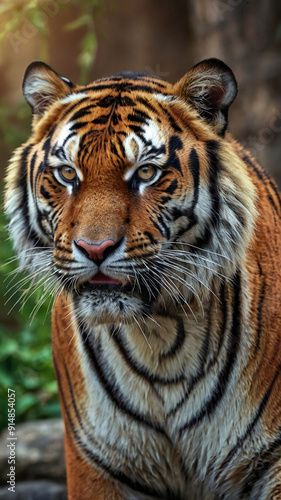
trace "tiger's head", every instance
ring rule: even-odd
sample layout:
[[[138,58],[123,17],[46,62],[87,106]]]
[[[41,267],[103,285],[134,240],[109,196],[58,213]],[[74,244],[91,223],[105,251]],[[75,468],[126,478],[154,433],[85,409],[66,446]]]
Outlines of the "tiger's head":
[[[221,61],[210,59],[197,64],[175,86],[147,74],[119,73],[86,86],[77,86],[42,62],[34,62],[27,69],[23,83],[23,93],[33,112],[33,130],[30,139],[16,151],[10,163],[7,179],[6,210],[10,219],[10,231],[23,268],[30,270],[36,282],[41,280],[54,289],[70,293],[78,315],[90,324],[106,322],[130,322],[135,318],[175,312],[182,308],[186,310],[195,298],[202,302],[221,280],[231,278],[245,256],[253,225],[255,192],[242,161],[235,150],[235,144],[226,133],[228,108],[236,96],[237,86],[232,71]]]

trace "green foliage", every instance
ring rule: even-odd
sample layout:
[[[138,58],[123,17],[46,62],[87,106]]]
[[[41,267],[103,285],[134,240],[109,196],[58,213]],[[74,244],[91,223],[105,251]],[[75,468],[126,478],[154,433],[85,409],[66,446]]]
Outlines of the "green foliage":
[[[30,128],[31,118],[31,113],[30,108],[25,101],[21,101],[17,106],[13,107],[5,105],[4,103],[0,103],[0,129],[3,142],[10,148],[12,149],[20,145],[27,139]]]
[[[97,41],[95,31],[94,18],[99,17],[103,9],[103,5],[102,0],[54,0],[52,3],[47,0],[6,0],[0,7],[0,45],[5,39],[9,39],[16,52],[19,44],[25,44],[37,34],[40,35],[39,57],[46,61],[48,57],[49,25],[52,18],[64,11],[72,5],[77,9],[77,16],[75,20],[67,24],[62,24],[62,29],[69,31],[83,28],[84,32],[81,43],[81,48],[77,63],[80,69],[80,83],[85,83],[95,59],[97,45]]]
[[[101,16],[104,8],[102,0],[55,0],[51,2],[47,0],[6,0],[0,4],[0,52],[3,47],[4,41],[9,39],[14,50],[30,40],[38,33],[40,42],[38,58],[48,61],[48,46],[50,37],[49,26],[51,19],[64,11],[71,5],[75,6],[77,15],[74,21],[67,23],[62,23],[62,30],[71,31],[82,29],[79,55],[76,62],[80,70],[79,82],[84,85],[89,79],[89,73],[94,63],[97,47],[97,41],[94,22],[96,18]],[[30,127],[30,109],[23,100],[13,108],[0,97],[0,135],[4,143],[12,149],[20,145],[27,138]]]
[[[7,394],[8,388],[16,390],[16,418],[17,422],[25,420],[58,416],[60,415],[60,409],[51,353],[51,333],[49,313],[51,302],[50,298],[39,310],[31,323],[30,318],[42,291],[40,290],[30,298],[20,312],[21,292],[16,291],[23,275],[12,272],[16,267],[16,261],[7,260],[13,255],[10,241],[8,240],[3,215],[0,224],[0,233],[2,243],[0,247],[0,261],[5,264],[0,267],[0,294],[7,297],[1,308],[0,321],[0,406],[3,410],[0,414],[0,428],[5,428],[7,424],[7,412],[3,409],[7,408]]]

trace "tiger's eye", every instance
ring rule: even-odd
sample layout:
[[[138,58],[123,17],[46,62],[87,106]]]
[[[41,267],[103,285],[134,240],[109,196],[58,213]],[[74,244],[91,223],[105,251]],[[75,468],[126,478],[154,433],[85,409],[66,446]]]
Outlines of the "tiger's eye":
[[[75,169],[69,166],[63,166],[59,171],[61,176],[63,180],[67,181],[71,181],[75,180],[76,176],[77,176],[76,171]]]
[[[138,177],[143,181],[150,181],[155,176],[156,172],[156,167],[155,167],[151,165],[146,165],[142,167],[140,167],[137,171]]]

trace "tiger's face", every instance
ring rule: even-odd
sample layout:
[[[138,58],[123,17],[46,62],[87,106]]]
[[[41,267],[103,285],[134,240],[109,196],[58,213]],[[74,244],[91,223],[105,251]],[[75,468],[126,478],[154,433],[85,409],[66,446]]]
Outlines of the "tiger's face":
[[[223,63],[212,60],[192,70],[175,86],[146,75],[132,74],[118,74],[84,87],[75,86],[68,80],[60,76],[43,63],[34,63],[28,68],[23,86],[26,99],[32,105],[34,116],[33,133],[30,140],[15,154],[9,174],[6,207],[11,220],[11,230],[24,267],[32,268],[36,280],[39,274],[59,291],[64,290],[71,295],[78,315],[90,324],[133,321],[140,317],[151,317],[169,310],[188,309],[194,297],[200,301],[205,292],[221,273],[228,276],[242,257],[248,240],[251,206],[246,200],[252,185],[238,179],[241,168],[238,157],[234,160],[223,138],[227,119],[227,108],[235,97],[236,87],[233,75]],[[228,166],[235,163],[236,170]]]

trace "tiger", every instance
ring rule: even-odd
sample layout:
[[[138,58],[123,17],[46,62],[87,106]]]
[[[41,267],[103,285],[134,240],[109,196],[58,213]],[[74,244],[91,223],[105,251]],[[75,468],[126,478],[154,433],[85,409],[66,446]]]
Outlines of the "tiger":
[[[32,136],[12,155],[6,179],[5,204],[10,233],[21,267],[30,272],[34,283],[45,283],[45,294],[54,296],[52,315],[52,354],[65,429],[65,449],[68,496],[69,500],[192,500],[281,499],[281,203],[276,184],[245,148],[227,132],[229,108],[237,95],[237,82],[231,69],[222,61],[212,58],[199,62],[174,85],[148,73],[120,72],[85,85],[76,85],[43,62],[35,61],[28,66],[23,81],[23,94],[33,113]]]

